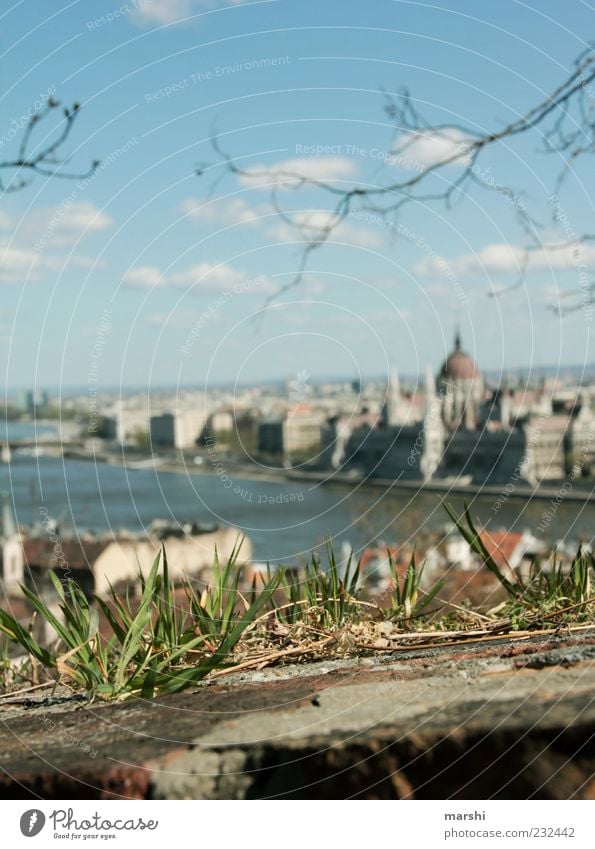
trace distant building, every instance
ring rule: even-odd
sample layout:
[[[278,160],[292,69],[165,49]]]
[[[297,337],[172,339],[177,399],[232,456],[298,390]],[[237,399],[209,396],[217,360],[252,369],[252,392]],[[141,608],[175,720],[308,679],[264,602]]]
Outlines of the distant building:
[[[571,422],[569,437],[567,444],[567,464],[575,475],[591,475],[595,468],[595,430],[593,421],[594,417],[591,405],[591,396],[587,389],[582,389],[580,397],[580,404],[578,412]]]
[[[89,598],[93,593],[104,597],[109,595],[110,586],[137,586],[140,571],[146,577],[163,543],[167,552],[169,575],[174,582],[179,582],[186,576],[206,582],[212,581],[215,551],[222,562],[227,561],[242,535],[239,529],[231,527],[202,529],[197,526],[185,528],[164,526],[156,522],[144,535],[108,534],[98,536],[83,533],[76,536],[60,536],[56,539],[47,535],[19,537],[18,552],[21,558],[19,581],[10,580],[11,595],[17,593],[19,583],[29,583],[34,587],[51,588],[48,572],[53,570],[61,581],[75,580]],[[244,537],[238,563],[245,563],[251,561],[252,549],[250,540]]]
[[[55,573],[63,585],[70,580],[78,584],[89,600],[95,590],[94,564],[102,552],[113,543],[113,538],[81,534],[75,537],[61,537],[57,540],[44,535],[23,538],[22,549],[26,565],[25,583],[30,584],[31,588],[46,595],[52,595],[52,585],[49,575],[50,570]]]
[[[149,433],[151,446],[158,447],[174,447],[175,443],[176,429],[176,423],[175,416],[171,413],[163,413],[163,414],[151,416],[149,428]]]
[[[423,408],[418,407],[416,395],[406,399],[402,392],[395,372],[391,373],[380,419],[375,423],[354,421],[350,426],[338,416],[330,420],[323,432],[323,461],[328,468],[352,467],[368,475],[390,479],[425,481],[433,479],[456,479],[466,482],[501,484],[513,480],[535,485],[542,481],[559,480],[567,474],[581,476],[590,474],[595,457],[595,423],[589,390],[583,389],[577,402],[555,412],[552,393],[546,391],[544,380],[536,390],[511,391],[505,386],[489,392],[475,361],[462,349],[461,338],[457,332],[453,349],[441,366],[436,383],[430,371],[426,376],[426,388]]]
[[[344,461],[346,456],[346,447],[352,431],[353,424],[350,418],[346,416],[332,416],[323,425],[321,429],[321,445],[319,457],[319,462],[322,467],[335,469],[339,468]]]
[[[0,531],[0,575],[2,583],[2,588],[5,595],[10,595],[18,590],[24,579],[24,559],[21,534],[16,524],[12,510],[6,495],[2,501],[2,525]]]
[[[314,459],[321,450],[321,436],[324,420],[324,415],[317,411],[313,411],[309,405],[299,404],[293,407],[282,416],[261,421],[258,426],[258,449],[260,453],[269,455],[289,458],[294,457],[306,457]]]
[[[537,539],[528,529],[521,532],[504,530],[490,530],[484,529],[479,531],[479,535],[484,546],[497,566],[506,574],[509,569],[515,571],[519,569],[524,561],[531,562],[547,551],[544,541]],[[481,560],[472,551],[468,544],[453,527],[452,532],[446,536],[446,568],[456,566],[466,571],[474,570],[481,564]]]
[[[55,524],[28,534],[17,529],[9,507],[5,500],[2,517],[0,557],[0,606],[11,614],[43,645],[56,640],[56,634],[51,624],[42,617],[35,618],[33,606],[22,591],[20,586],[25,585],[41,598],[58,621],[63,621],[60,599],[50,576],[52,571],[64,587],[72,579],[91,602],[94,594],[109,601],[112,587],[132,597],[140,592],[139,572],[146,577],[162,544],[166,545],[170,578],[180,587],[186,577],[199,582],[199,591],[213,580],[213,566],[216,552],[222,561],[228,560],[241,537],[243,539],[237,564],[246,569],[251,560],[252,552],[250,540],[244,537],[239,529],[211,527],[204,529],[197,525],[174,527],[162,522],[154,522],[145,535],[129,535],[122,533],[116,537],[111,533],[99,536],[83,533],[73,536],[61,536]],[[179,603],[182,608],[185,599],[181,597]]]
[[[36,415],[37,411],[46,408],[49,404],[49,396],[47,391],[40,391],[22,390],[18,393],[16,401],[18,409],[22,412],[33,417]]]
[[[139,433],[147,433],[149,430],[149,418],[148,413],[145,407],[126,408],[120,403],[114,416],[115,422],[115,439],[121,444],[126,444],[135,441]]]
[[[193,448],[197,443],[204,429],[206,421],[206,413],[198,411],[180,411],[175,413],[167,412],[157,415],[151,416],[149,423],[150,444],[155,447],[166,447],[184,450]]]
[[[18,393],[17,400],[17,406],[20,411],[30,415],[33,413],[35,405],[34,394],[32,391],[22,390]]]
[[[282,456],[285,452],[284,429],[284,422],[283,418],[270,418],[260,422],[258,428],[258,451],[262,454],[274,456]]]
[[[472,358],[462,350],[460,332],[455,334],[455,343],[454,348],[443,364],[438,379],[438,391],[442,400],[441,409],[443,424],[450,430],[462,429],[475,430],[480,418],[482,405],[484,401],[484,383],[483,378]]]
[[[220,410],[211,414],[208,419],[208,426],[209,432],[213,434],[233,431],[235,425],[233,412],[228,410]]]
[[[179,582],[185,575],[207,582],[212,581],[215,552],[223,563],[228,559],[242,534],[238,528],[226,527],[209,532],[165,535],[161,534],[140,539],[134,537],[112,541],[99,555],[92,565],[95,589],[97,595],[108,595],[110,584],[135,584],[138,578],[139,566],[146,576],[162,543],[166,546],[169,573],[172,580]],[[239,563],[250,561],[252,554],[250,540],[244,539]]]

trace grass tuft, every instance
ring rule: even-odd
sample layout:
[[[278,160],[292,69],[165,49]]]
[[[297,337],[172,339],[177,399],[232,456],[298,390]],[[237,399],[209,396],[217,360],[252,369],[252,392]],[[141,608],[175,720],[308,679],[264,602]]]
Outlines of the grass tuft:
[[[424,569],[424,565],[418,570],[414,552],[403,578],[398,575],[397,566],[389,551],[389,561],[391,576],[391,588],[389,618],[405,627],[421,617],[444,586],[444,580],[438,580],[427,593],[421,590]]]
[[[228,615],[233,604],[225,602],[225,627],[204,631],[205,616],[201,615],[194,621],[178,609],[175,602],[174,587],[168,573],[166,554],[164,550],[155,558],[148,577],[139,577],[142,593],[135,610],[128,597],[121,598],[112,588],[110,603],[96,596],[94,600],[105,616],[111,634],[107,639],[98,632],[98,613],[89,603],[79,586],[71,580],[63,584],[51,573],[58,596],[62,617],[55,616],[45,602],[26,587],[21,587],[37,614],[54,629],[58,639],[55,649],[44,648],[8,612],[0,610],[0,633],[21,647],[60,680],[86,692],[92,697],[109,700],[140,696],[147,697],[176,692],[204,678],[211,670],[224,664],[243,635],[269,602],[278,582],[276,578],[267,583],[252,605],[238,619]],[[227,576],[234,567],[237,551],[222,573]],[[158,572],[162,561],[163,573]]]
[[[211,674],[303,657],[355,655],[371,649],[389,650],[399,643],[423,645],[467,637],[592,622],[595,604],[592,578],[595,562],[592,554],[580,547],[569,569],[553,557],[551,564],[534,564],[525,580],[510,567],[502,568],[490,557],[466,505],[463,518],[446,509],[467,543],[506,591],[506,601],[495,610],[480,613],[461,606],[442,615],[432,608],[443,586],[442,579],[423,590],[424,564],[418,565],[414,555],[403,574],[388,553],[391,580],[383,608],[363,598],[360,567],[351,556],[346,564],[339,564],[329,540],[325,568],[315,554],[306,565],[303,581],[287,570],[270,570],[245,596],[240,590],[242,567],[238,562],[241,539],[223,565],[215,553],[212,584],[199,592],[188,579],[183,584],[187,604],[179,607],[164,548],[156,557],[147,577],[139,576],[140,598],[118,593],[112,586],[108,599],[94,597],[91,603],[74,581],[61,582],[54,573],[50,573],[58,599],[59,615],[27,587],[21,587],[39,620],[52,627],[57,639],[46,647],[8,613],[0,608],[0,635],[25,651],[19,667],[9,660],[4,648],[0,657],[0,689],[8,689],[26,678],[26,667],[34,677],[35,690],[40,667],[54,681],[101,699],[147,698],[179,692]],[[104,615],[108,636],[99,631],[99,612]]]

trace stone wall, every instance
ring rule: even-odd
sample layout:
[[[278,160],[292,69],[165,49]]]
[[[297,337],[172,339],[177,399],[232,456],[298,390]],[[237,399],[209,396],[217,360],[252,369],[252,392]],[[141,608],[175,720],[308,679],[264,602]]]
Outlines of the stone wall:
[[[289,798],[366,799],[595,799],[595,629],[568,634],[467,642],[461,645],[378,654],[365,658],[288,666],[216,678],[192,691],[150,702],[140,699],[119,704],[88,704],[84,698],[65,695],[1,700],[0,784],[7,798],[86,799],[150,798],[239,799]]]

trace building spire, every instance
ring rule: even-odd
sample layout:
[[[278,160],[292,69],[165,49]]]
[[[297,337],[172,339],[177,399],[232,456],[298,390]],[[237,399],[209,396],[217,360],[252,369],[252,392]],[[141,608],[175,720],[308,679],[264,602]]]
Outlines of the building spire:
[[[400,381],[397,369],[391,366],[389,370],[389,379],[388,390],[390,394],[391,400],[398,400],[401,395]]]
[[[454,341],[455,351],[461,351],[462,347],[460,328],[458,324],[455,327],[455,334]]]
[[[9,501],[8,496],[5,492],[2,496],[2,535],[4,540],[10,539],[12,537],[17,533],[17,528],[14,516]]]
[[[426,394],[428,398],[434,398],[436,393],[436,386],[433,371],[430,365],[426,365],[426,370],[425,380],[426,386]]]
[[[390,426],[400,424],[400,410],[401,392],[400,383],[397,370],[391,366],[389,372],[386,392],[382,412],[382,420],[385,426]]]
[[[431,366],[426,366],[425,387],[425,413],[426,417],[436,416],[439,405],[439,399],[437,398],[435,378]]]

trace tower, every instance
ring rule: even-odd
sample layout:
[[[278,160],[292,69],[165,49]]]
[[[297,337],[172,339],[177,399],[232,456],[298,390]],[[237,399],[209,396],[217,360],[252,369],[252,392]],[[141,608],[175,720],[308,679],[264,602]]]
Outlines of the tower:
[[[24,555],[21,537],[7,495],[4,495],[2,501],[2,529],[0,541],[1,572],[4,594],[11,594],[18,590],[24,579]]]
[[[397,370],[391,367],[389,371],[389,375],[386,394],[382,409],[382,422],[385,427],[395,426],[401,424],[403,415],[402,406],[402,397],[399,378]]]
[[[437,395],[435,381],[432,369],[429,366],[426,370],[426,384],[425,413],[422,432],[423,448],[420,460],[420,468],[423,478],[427,481],[433,477],[441,461],[444,448],[444,430],[442,421],[440,400]]]
[[[483,379],[480,372],[471,356],[463,350],[460,332],[457,328],[454,339],[454,348],[443,363],[438,379],[439,391],[443,399],[442,412],[444,424],[451,430],[461,427],[469,430],[475,429],[479,416],[479,411],[483,398],[484,388]]]

